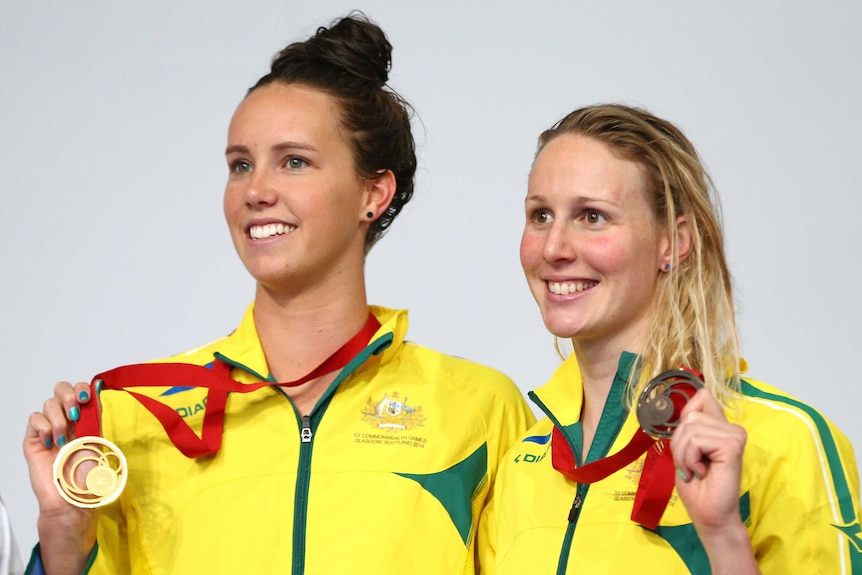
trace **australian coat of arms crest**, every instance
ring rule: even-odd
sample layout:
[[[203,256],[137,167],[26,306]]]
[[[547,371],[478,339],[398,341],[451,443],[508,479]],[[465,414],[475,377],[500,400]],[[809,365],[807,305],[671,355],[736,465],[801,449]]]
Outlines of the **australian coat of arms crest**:
[[[376,400],[370,397],[362,413],[364,421],[379,429],[390,430],[409,430],[423,426],[425,420],[421,406],[408,405],[408,398],[401,398],[398,392],[393,392],[391,396],[385,392],[382,399]]]

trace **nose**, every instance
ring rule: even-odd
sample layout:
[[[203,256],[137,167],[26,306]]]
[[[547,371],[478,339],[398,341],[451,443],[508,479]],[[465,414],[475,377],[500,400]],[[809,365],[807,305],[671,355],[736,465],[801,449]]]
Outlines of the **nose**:
[[[563,220],[556,220],[552,225],[546,236],[543,248],[543,257],[545,261],[552,264],[572,261],[576,258],[576,254],[574,233],[569,227],[567,222]]]
[[[244,191],[244,199],[247,206],[253,209],[274,205],[277,201],[278,195],[273,183],[271,174],[264,170],[259,171],[255,171],[249,181]]]

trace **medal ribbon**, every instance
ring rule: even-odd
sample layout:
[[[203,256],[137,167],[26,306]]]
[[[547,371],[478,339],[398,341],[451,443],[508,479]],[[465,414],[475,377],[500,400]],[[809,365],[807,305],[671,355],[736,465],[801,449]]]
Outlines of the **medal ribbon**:
[[[655,530],[666,508],[672,494],[675,483],[675,471],[669,439],[654,439],[641,428],[636,431],[626,446],[612,455],[578,467],[571,447],[560,429],[555,426],[552,432],[551,446],[553,467],[568,478],[578,483],[589,484],[599,481],[618,471],[647,453],[635,497],[631,519],[649,529]],[[674,412],[677,418],[682,409],[698,389],[688,384],[677,384],[686,393],[670,394],[675,407]]]
[[[133,396],[159,420],[173,444],[187,457],[192,458],[215,454],[220,447],[223,433],[225,409],[228,393],[248,393],[267,386],[295,387],[323,375],[343,368],[354,357],[363,350],[381,325],[371,313],[360,331],[307,375],[291,382],[275,383],[266,381],[252,384],[241,384],[230,377],[231,365],[215,359],[212,369],[203,366],[180,363],[159,363],[122,366],[95,376],[91,384],[92,390],[101,379],[101,390],[123,390]],[[134,387],[171,387],[176,386],[209,388],[201,436],[194,432],[176,410],[148,396],[128,390]],[[76,425],[76,436],[92,435],[100,437],[99,407],[98,394],[94,394],[92,401],[82,405],[80,418]]]

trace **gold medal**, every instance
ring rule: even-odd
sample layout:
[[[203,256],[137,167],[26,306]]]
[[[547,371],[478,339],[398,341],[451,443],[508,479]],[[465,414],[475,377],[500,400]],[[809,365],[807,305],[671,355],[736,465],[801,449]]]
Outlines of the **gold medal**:
[[[125,457],[118,447],[106,439],[96,436],[84,436],[75,439],[62,447],[53,465],[54,481],[60,495],[69,503],[80,508],[94,508],[106,505],[116,500],[125,486],[127,478],[127,463]],[[83,473],[83,481],[79,480]]]

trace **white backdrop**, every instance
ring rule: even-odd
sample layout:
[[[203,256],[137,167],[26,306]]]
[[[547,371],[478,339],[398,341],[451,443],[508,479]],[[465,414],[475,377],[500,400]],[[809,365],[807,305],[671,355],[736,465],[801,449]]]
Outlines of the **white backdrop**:
[[[706,2],[582,2],[444,1],[415,3],[393,0],[343,1],[141,2],[47,1],[6,3],[0,23],[0,274],[0,358],[5,375],[0,410],[0,488],[24,554],[35,544],[37,511],[20,446],[28,414],[39,408],[58,379],[84,379],[113,366],[168,355],[213,339],[233,329],[253,294],[253,283],[235,257],[221,213],[226,127],[235,106],[281,46],[358,7],[383,26],[395,48],[391,84],[416,107],[420,163],[416,196],[367,260],[372,302],[411,309],[411,339],[503,369],[526,391],[544,383],[558,362],[521,273],[517,256],[526,179],[538,133],[578,105],[614,100],[644,106],[680,125],[700,150],[723,198],[730,263],[735,276],[743,347],[753,377],[769,381],[821,409],[846,432],[862,455],[862,424],[857,354],[862,337],[859,159],[862,155],[862,3],[785,0]]]

